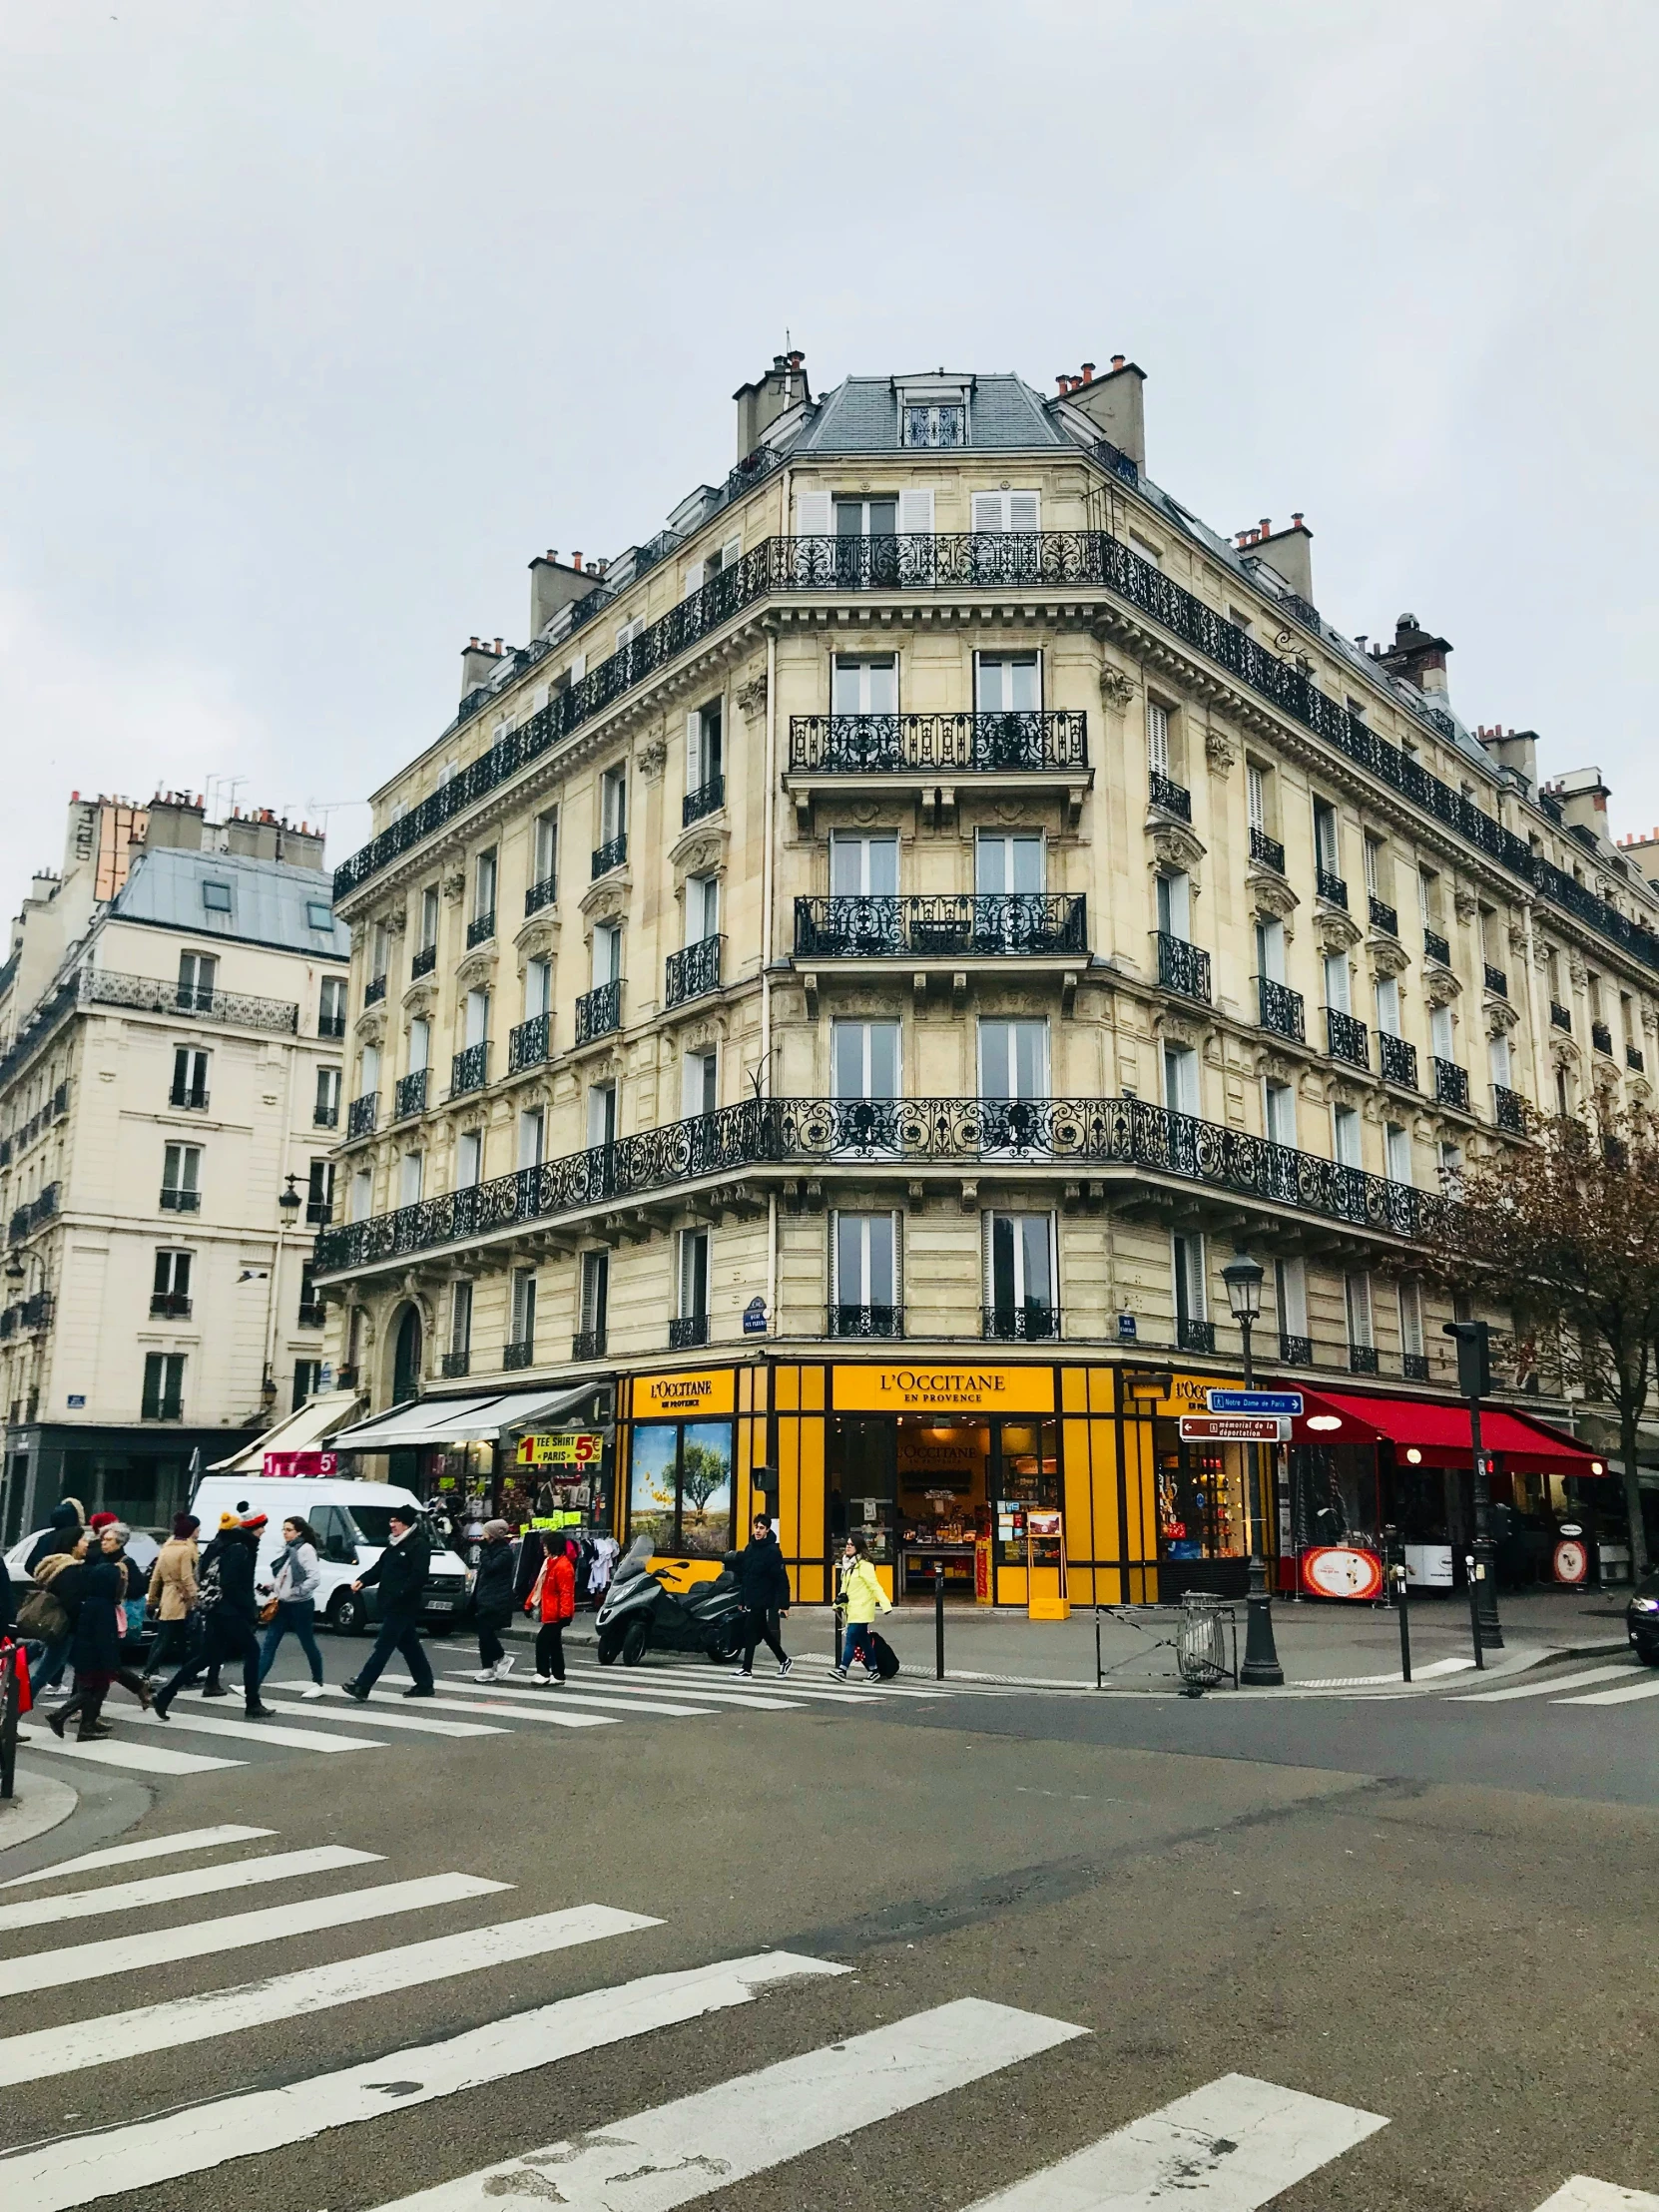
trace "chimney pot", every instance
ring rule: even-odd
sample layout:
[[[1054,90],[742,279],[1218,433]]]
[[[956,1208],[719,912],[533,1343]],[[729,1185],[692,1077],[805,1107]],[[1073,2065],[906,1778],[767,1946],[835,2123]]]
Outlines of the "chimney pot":
[[[1111,366],[1114,371],[1121,369],[1125,364],[1126,356],[1114,353],[1111,357]]]
[[[479,645],[479,641],[478,636],[474,635],[469,638],[469,649],[477,649]]]
[[[574,568],[579,571],[582,569],[582,554],[580,550],[573,551],[572,560]]]
[[[1292,516],[1292,526],[1299,529],[1303,527],[1304,523],[1304,514],[1300,511],[1295,511]]]
[[[1095,373],[1095,366],[1093,362],[1086,361],[1081,364],[1083,382],[1086,384],[1092,381]]]
[[[503,646],[503,641],[501,637],[497,636],[494,641],[494,651],[497,657],[502,654]]]
[[[1063,395],[1069,390],[1068,378],[1065,374],[1061,373],[1055,377],[1058,395]]]
[[[550,564],[557,562],[557,554],[556,549],[548,548],[546,554],[546,558]]]
[[[1263,538],[1270,535],[1272,530],[1271,519],[1265,517],[1260,520],[1259,533]]]

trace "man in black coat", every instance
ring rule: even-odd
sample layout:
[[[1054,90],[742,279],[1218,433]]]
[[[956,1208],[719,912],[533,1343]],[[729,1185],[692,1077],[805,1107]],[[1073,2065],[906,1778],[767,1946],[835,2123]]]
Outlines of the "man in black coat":
[[[259,1604],[255,1588],[255,1570],[262,1532],[267,1524],[267,1515],[255,1512],[235,1528],[222,1531],[222,1547],[210,1570],[204,1572],[201,1605],[207,1610],[202,1646],[155,1696],[153,1710],[165,1720],[173,1699],[206,1671],[217,1669],[229,1660],[242,1660],[246,1714],[254,1719],[274,1718],[274,1709],[263,1704],[260,1692],[260,1644],[257,1632]]]
[[[751,1542],[738,1554],[735,1573],[747,1616],[742,1674],[751,1676],[756,1646],[764,1641],[778,1659],[780,1675],[787,1675],[794,1665],[782,1646],[779,1624],[780,1614],[787,1614],[792,1602],[792,1592],[779,1545],[766,1514],[755,1515]]]
[[[49,1526],[36,1540],[25,1560],[26,1571],[31,1575],[44,1557],[54,1553],[73,1552],[82,1532],[83,1518],[80,1501],[72,1497],[65,1497],[54,1507]]]
[[[430,1568],[430,1544],[415,1507],[392,1507],[389,1516],[391,1540],[352,1588],[359,1591],[372,1584],[380,1590],[380,1628],[368,1660],[342,1688],[352,1698],[363,1702],[394,1651],[402,1652],[414,1680],[405,1697],[432,1697],[435,1693],[434,1677],[423,1647],[419,1625]]]

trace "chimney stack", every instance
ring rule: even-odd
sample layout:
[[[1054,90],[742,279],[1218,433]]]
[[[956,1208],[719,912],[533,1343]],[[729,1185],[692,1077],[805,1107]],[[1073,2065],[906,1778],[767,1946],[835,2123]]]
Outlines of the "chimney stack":
[[[771,368],[760,377],[739,387],[733,395],[738,411],[738,462],[746,461],[760,446],[767,430],[798,402],[811,400],[803,350],[796,349],[775,356]]]
[[[1059,396],[1066,398],[1092,422],[1100,435],[1135,463],[1137,470],[1145,468],[1144,386],[1146,373],[1122,354],[1112,355],[1110,371],[1097,376],[1093,362],[1084,362],[1081,375],[1058,377]]]
[[[1449,705],[1446,657],[1452,649],[1448,641],[1432,635],[1420,627],[1414,614],[1406,613],[1398,617],[1393,644],[1387,651],[1377,649],[1377,655],[1387,672],[1413,685],[1431,701],[1443,707]]]

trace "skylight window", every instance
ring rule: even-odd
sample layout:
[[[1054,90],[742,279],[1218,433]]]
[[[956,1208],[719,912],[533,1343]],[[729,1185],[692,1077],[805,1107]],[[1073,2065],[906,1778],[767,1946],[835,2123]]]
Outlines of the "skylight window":
[[[231,913],[233,905],[231,886],[228,882],[205,880],[203,884],[203,900],[205,909],[210,912]]]
[[[324,902],[310,901],[306,907],[308,926],[318,930],[331,930],[333,917],[331,907]]]

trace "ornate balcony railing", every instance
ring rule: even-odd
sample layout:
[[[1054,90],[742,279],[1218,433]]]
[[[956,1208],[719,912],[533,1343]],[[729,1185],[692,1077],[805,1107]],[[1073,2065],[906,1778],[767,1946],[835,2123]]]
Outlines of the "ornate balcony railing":
[[[1262,865],[1281,875],[1285,874],[1285,849],[1282,841],[1273,837],[1260,828],[1252,826],[1250,831],[1250,852],[1252,861]]]
[[[1465,1111],[1469,1111],[1469,1086],[1467,1071],[1456,1064],[1435,1056],[1432,1061],[1434,1077],[1434,1096],[1437,1103]]]
[[[425,1112],[427,1104],[429,1069],[421,1068],[398,1078],[394,1086],[393,1118],[398,1121]]]
[[[738,1178],[761,1166],[793,1171],[861,1163],[906,1177],[922,1166],[1021,1163],[1070,1178],[1095,1168],[1139,1171],[1400,1239],[1420,1239],[1439,1217],[1439,1197],[1291,1147],[1130,1098],[997,1100],[957,1097],[896,1100],[756,1099],[645,1130],[484,1183],[433,1196],[387,1214],[329,1227],[316,1240],[318,1276],[394,1262],[415,1253],[701,1181]]]
[[[695,1349],[707,1345],[710,1337],[710,1322],[707,1314],[671,1318],[669,1329],[669,1350]]]
[[[1424,957],[1443,966],[1450,966],[1450,948],[1448,938],[1425,926],[1423,934]]]
[[[332,1103],[318,1100],[313,1107],[313,1127],[332,1129],[337,1127],[339,1118],[337,1101]]]
[[[464,1378],[470,1373],[470,1351],[451,1351],[442,1355],[440,1364],[442,1376],[447,1379]]]
[[[349,1102],[347,1117],[347,1140],[363,1137],[372,1133],[376,1125],[378,1109],[378,1091],[370,1091]]]
[[[861,1305],[830,1302],[827,1313],[828,1335],[832,1339],[872,1340],[903,1338],[903,1307],[896,1305]]]
[[[1645,1063],[1643,1051],[1634,1045],[1626,1045],[1626,1065],[1631,1071],[1639,1073],[1644,1071]]]
[[[826,897],[798,897],[795,903],[795,954],[797,958],[1000,955],[1087,955],[1086,898],[1080,894],[1009,893],[1003,894],[942,893],[905,896],[882,894],[835,894]]]
[[[1378,1350],[1373,1346],[1350,1345],[1350,1372],[1357,1375],[1377,1376],[1380,1371]]]
[[[725,805],[726,783],[723,774],[710,777],[699,789],[684,794],[682,805],[682,827],[688,827],[720,810]]]
[[[1572,1025],[1571,1010],[1555,1001],[1550,1001],[1549,1018],[1552,1025],[1557,1028],[1570,1033]]]
[[[720,987],[723,937],[715,933],[667,956],[666,965],[665,1007],[671,1008]]]
[[[1305,1041],[1305,1009],[1302,995],[1285,984],[1260,975],[1257,979],[1260,1026],[1296,1041]]]
[[[387,990],[387,975],[382,972],[366,980],[364,991],[364,1005],[369,1006],[384,1001]]]
[[[1483,977],[1485,989],[1492,994],[1507,998],[1507,972],[1489,963],[1483,963]]]
[[[529,1368],[534,1362],[534,1342],[531,1336],[507,1342],[503,1349],[503,1369],[508,1371]]]
[[[1060,1309],[1027,1301],[1020,1305],[990,1305],[981,1309],[982,1336],[986,1341],[1009,1342],[1034,1342],[1055,1340],[1060,1336]]]
[[[1397,937],[1398,931],[1396,909],[1372,892],[1368,896],[1370,923],[1376,928],[1387,935]]]
[[[88,967],[78,972],[78,995],[82,1004],[111,1005],[160,1012],[182,1012],[203,1018],[278,1032],[297,1031],[298,1005],[243,993]]]
[[[1326,1011],[1328,1050],[1331,1057],[1368,1070],[1371,1065],[1368,1026],[1352,1015],[1339,1009],[1328,1007]]]
[[[411,980],[418,980],[431,973],[435,970],[437,956],[437,945],[433,943],[418,948],[412,955],[410,967]]]
[[[548,1062],[552,1052],[553,1016],[549,1011],[527,1018],[509,1031],[507,1073],[512,1074]]]
[[[55,1302],[52,1294],[43,1291],[36,1293],[24,1300],[18,1310],[21,1329],[26,1333],[49,1328],[54,1318]]]
[[[525,912],[527,916],[556,902],[557,890],[556,875],[550,874],[528,887],[525,896]]]
[[[1404,1380],[1426,1382],[1430,1379],[1428,1358],[1425,1354],[1405,1352],[1401,1354],[1401,1375]]]
[[[1313,1340],[1308,1336],[1281,1332],[1279,1341],[1281,1362],[1286,1365],[1309,1366],[1313,1364]]]
[[[344,1038],[346,1023],[346,1015],[342,1012],[331,1014],[319,1014],[317,1026],[317,1037],[322,1040],[338,1040]]]
[[[1591,1021],[1591,1039],[1593,1048],[1610,1056],[1613,1048],[1611,1031],[1609,1026],[1603,1022]]]
[[[862,774],[913,771],[958,774],[1087,769],[1086,716],[1082,711],[1025,711],[999,713],[879,714],[793,716],[790,728],[790,770],[803,774]]]
[[[1169,932],[1159,931],[1157,935],[1158,957],[1158,979],[1161,987],[1206,1004],[1211,1003],[1211,961],[1209,952]]]
[[[1379,1031],[1380,1070],[1383,1080],[1413,1090],[1418,1088],[1417,1056],[1415,1047],[1407,1041],[1386,1031]]]
[[[622,1025],[622,980],[618,979],[595,987],[577,998],[575,1008],[575,1043],[579,1046],[620,1030]]]
[[[606,1353],[607,1333],[604,1328],[575,1333],[572,1342],[572,1360],[577,1362],[592,1361],[604,1358]]]
[[[466,930],[466,944],[469,949],[489,940],[495,935],[495,912],[493,907],[487,911],[476,915],[468,922]]]
[[[1525,1098],[1511,1089],[1493,1084],[1493,1118],[1497,1127],[1507,1133],[1519,1136],[1525,1135],[1527,1127],[1527,1111]]]
[[[1190,791],[1154,769],[1149,772],[1149,801],[1155,809],[1190,825],[1192,812]]]
[[[1348,906],[1348,887],[1345,879],[1323,866],[1317,866],[1316,871],[1316,885],[1318,896],[1346,910]]]
[[[461,1096],[482,1088],[487,1080],[489,1045],[487,1039],[459,1050],[452,1056],[450,1093],[451,1097]]]
[[[297,1326],[302,1329],[320,1329],[326,1326],[326,1307],[321,1301],[308,1301],[298,1304],[296,1318]]]
[[[1179,1349],[1212,1357],[1216,1350],[1216,1331],[1214,1322],[1186,1319],[1177,1322],[1177,1341]]]
[[[603,843],[593,850],[591,860],[591,875],[594,880],[626,863],[628,847],[627,833],[623,832]]]
[[[201,1193],[199,1189],[192,1189],[164,1183],[159,1194],[160,1210],[178,1212],[201,1212]]]

